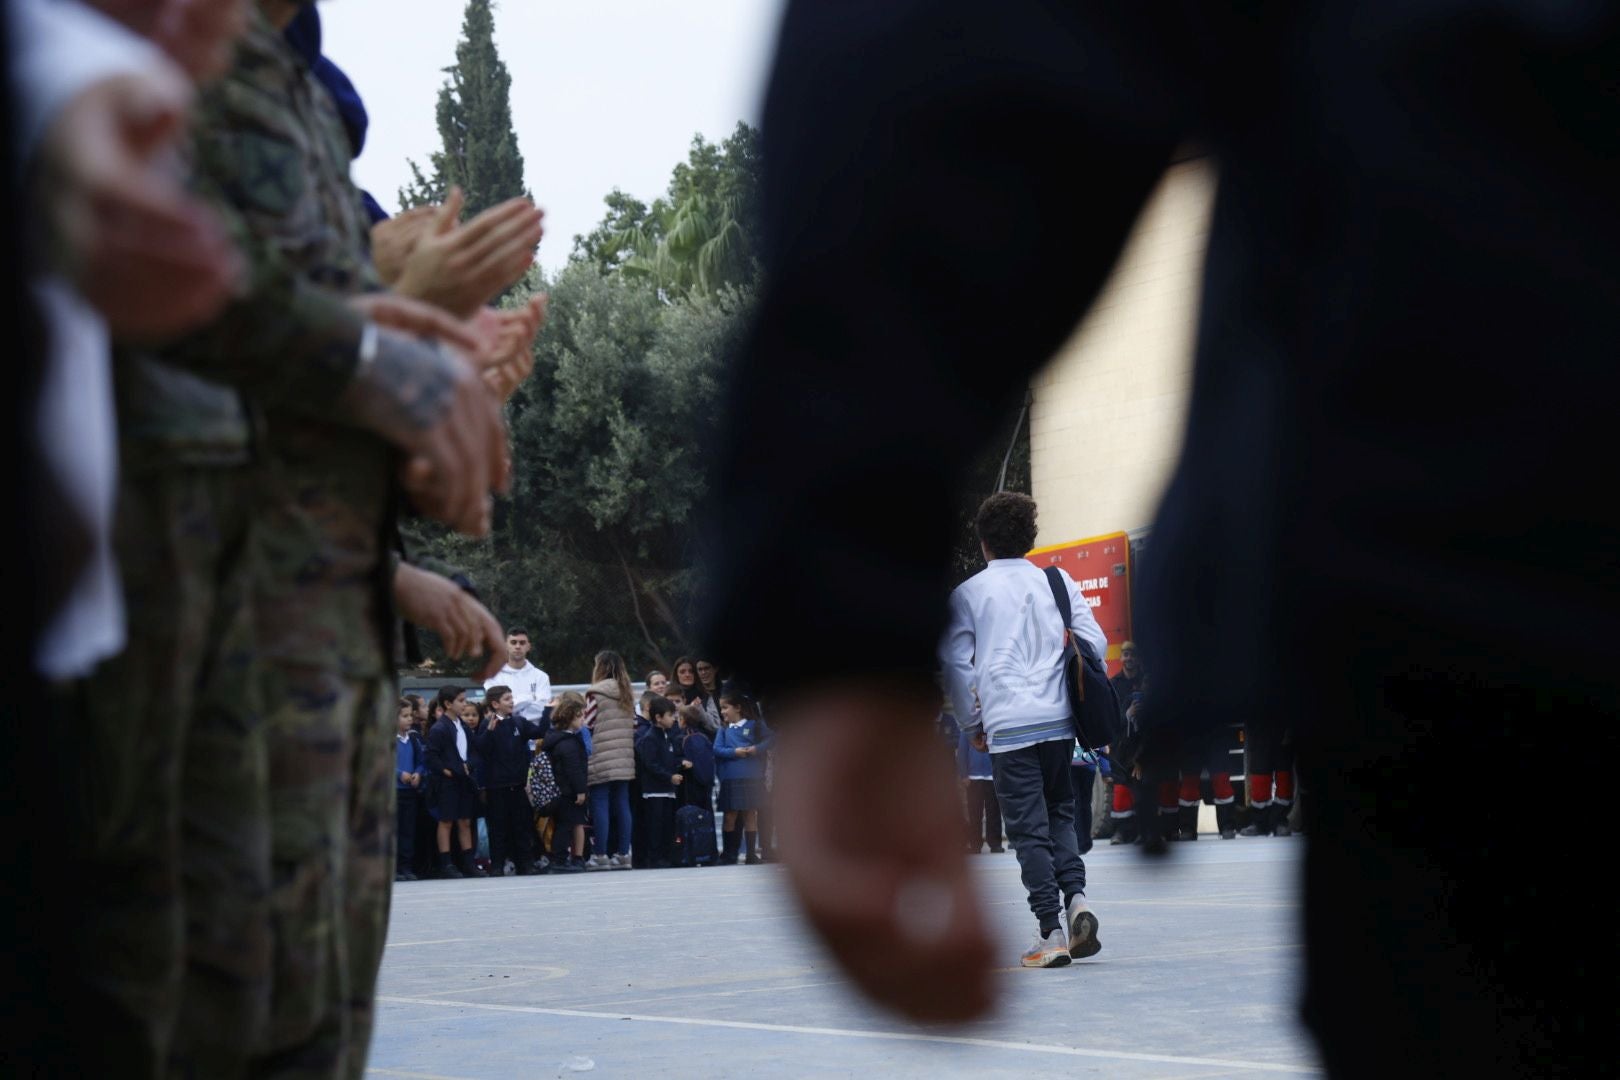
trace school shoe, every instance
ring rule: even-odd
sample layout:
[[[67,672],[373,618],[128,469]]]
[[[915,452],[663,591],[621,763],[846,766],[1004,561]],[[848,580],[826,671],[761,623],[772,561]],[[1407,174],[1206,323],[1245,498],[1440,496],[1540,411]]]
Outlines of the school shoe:
[[[1099,952],[1101,947],[1098,937],[1098,921],[1081,895],[1070,899],[1066,912],[1069,929],[1068,940],[1068,955],[1076,959],[1087,958]]]
[[[1177,833],[1175,838],[1180,841],[1194,841],[1198,840],[1197,822],[1199,811],[1199,806],[1189,806],[1178,807]]]
[[[1244,837],[1254,837],[1270,835],[1271,829],[1271,803],[1263,807],[1251,807],[1249,817],[1249,823],[1239,831],[1238,835]]]
[[[1071,960],[1067,936],[1060,926],[1049,933],[1042,933],[1038,928],[1033,943],[1021,956],[1021,966],[1032,968],[1061,967],[1070,964]]]
[[[465,876],[447,854],[439,856],[437,867],[437,876],[442,879],[459,879]]]

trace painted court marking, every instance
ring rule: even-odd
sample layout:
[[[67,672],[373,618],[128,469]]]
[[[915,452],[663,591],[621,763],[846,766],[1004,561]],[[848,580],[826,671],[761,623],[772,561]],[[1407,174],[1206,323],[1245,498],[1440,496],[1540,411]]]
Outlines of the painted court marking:
[[[378,1001],[393,1004],[430,1006],[437,1009],[450,1007],[522,1014],[651,1023],[863,1039],[970,1046],[1067,1057],[1105,1059],[1320,1076],[1320,1071],[1312,1067],[1273,1063],[1093,1049],[982,1038],[774,1024],[702,1018],[693,1018],[451,1001],[440,998],[422,998],[379,996]]]

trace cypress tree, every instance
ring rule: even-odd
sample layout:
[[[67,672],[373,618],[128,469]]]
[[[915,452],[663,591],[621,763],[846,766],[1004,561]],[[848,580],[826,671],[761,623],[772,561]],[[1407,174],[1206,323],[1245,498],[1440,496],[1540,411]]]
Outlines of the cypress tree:
[[[510,101],[511,77],[494,44],[493,0],[468,0],[454,66],[446,69],[448,79],[440,92],[437,108],[437,124],[443,148],[431,155],[432,175],[426,177],[414,162],[410,163],[415,182],[399,194],[404,207],[440,203],[451,186],[459,185],[466,195],[466,218],[508,199],[526,194],[523,160],[512,123]]]

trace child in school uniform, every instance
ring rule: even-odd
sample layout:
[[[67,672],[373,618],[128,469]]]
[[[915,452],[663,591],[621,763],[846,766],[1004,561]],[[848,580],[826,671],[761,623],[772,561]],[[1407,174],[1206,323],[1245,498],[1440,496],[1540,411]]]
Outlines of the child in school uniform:
[[[967,849],[970,854],[982,853],[987,843],[990,853],[1004,852],[1002,818],[994,788],[991,757],[987,751],[976,749],[967,733],[959,733],[957,752],[958,774],[965,790],[968,834]]]
[[[723,849],[720,863],[735,865],[742,849],[746,846],[746,862],[751,865],[763,863],[758,846],[758,812],[764,798],[765,759],[762,754],[771,744],[771,734],[759,718],[752,701],[739,691],[729,690],[720,694],[720,710],[722,725],[716,735],[714,747],[721,787],[719,808],[723,814]]]
[[[403,698],[398,701],[396,759],[396,881],[416,881],[417,876],[413,869],[420,790],[425,770],[425,743],[416,729],[417,710],[414,703]]]
[[[708,716],[701,707],[694,705],[681,705],[678,710],[682,731],[681,750],[683,781],[679,790],[681,806],[697,806],[712,813],[715,776],[715,757],[712,743],[708,736]]]
[[[679,739],[675,731],[676,706],[668,700],[660,696],[652,699],[648,707],[651,723],[636,743],[637,772],[640,785],[647,846],[647,866],[654,869],[671,867],[672,863],[675,820],[678,792],[684,781]]]
[[[581,733],[585,723],[586,700],[582,694],[569,690],[561,695],[551,713],[552,730],[542,739],[541,750],[549,756],[560,793],[554,818],[554,844],[550,873],[583,872],[588,793],[588,753]]]

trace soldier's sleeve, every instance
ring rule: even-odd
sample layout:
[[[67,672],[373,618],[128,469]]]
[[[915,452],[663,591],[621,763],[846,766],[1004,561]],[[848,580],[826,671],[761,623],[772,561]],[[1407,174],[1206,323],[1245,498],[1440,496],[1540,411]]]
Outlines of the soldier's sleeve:
[[[263,404],[295,408],[316,413],[334,413],[357,368],[366,319],[337,292],[314,284],[252,228],[245,211],[226,196],[220,178],[208,169],[209,152],[204,135],[193,187],[222,221],[245,262],[243,281],[220,314],[208,325],[158,351],[163,360],[201,376],[236,387]]]

